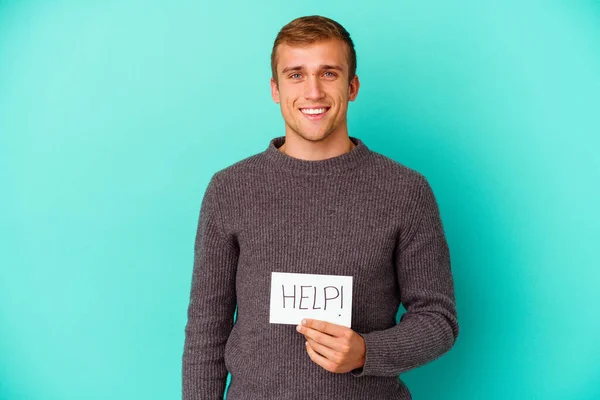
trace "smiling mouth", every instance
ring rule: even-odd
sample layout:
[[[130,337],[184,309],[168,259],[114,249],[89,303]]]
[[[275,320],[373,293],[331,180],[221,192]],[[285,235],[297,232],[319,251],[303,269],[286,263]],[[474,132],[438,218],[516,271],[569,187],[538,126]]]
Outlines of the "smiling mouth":
[[[319,108],[300,108],[300,110],[304,116],[311,120],[316,120],[321,118],[330,108],[331,107],[321,107]]]
[[[301,108],[300,110],[303,114],[312,115],[317,115],[325,113],[329,108],[330,107],[324,107],[322,108]]]

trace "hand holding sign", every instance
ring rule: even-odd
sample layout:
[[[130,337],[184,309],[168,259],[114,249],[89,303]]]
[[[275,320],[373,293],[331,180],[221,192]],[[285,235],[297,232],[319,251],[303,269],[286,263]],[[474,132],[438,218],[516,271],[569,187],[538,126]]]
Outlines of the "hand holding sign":
[[[366,351],[364,340],[361,335],[347,327],[323,321],[308,319],[304,319],[301,324],[297,326],[297,331],[303,334],[307,340],[306,345],[307,352],[312,361],[319,365],[329,372],[340,373],[345,373],[364,366]]]

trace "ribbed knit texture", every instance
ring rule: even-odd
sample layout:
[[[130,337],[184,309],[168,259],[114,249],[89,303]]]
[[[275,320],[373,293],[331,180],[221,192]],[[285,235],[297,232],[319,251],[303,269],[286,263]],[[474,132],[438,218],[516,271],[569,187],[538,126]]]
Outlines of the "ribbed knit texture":
[[[449,252],[437,204],[432,189],[422,174],[371,150],[359,138],[349,137],[356,145],[351,151],[329,159],[313,161],[297,159],[278,151],[286,137],[278,137],[271,140],[266,150],[218,171],[211,179],[202,201],[195,244],[194,265],[183,355],[183,400],[222,399],[228,370],[233,377],[227,395],[228,400],[305,399],[412,399],[409,390],[399,378],[399,374],[434,360],[452,347],[458,334],[458,327]],[[352,329],[364,336],[367,361],[362,369],[343,374],[330,373],[311,361],[305,350],[305,339],[292,325],[269,324],[270,277],[272,271],[353,276]],[[407,311],[397,325],[394,319],[401,301]],[[232,321],[237,303],[237,321]]]

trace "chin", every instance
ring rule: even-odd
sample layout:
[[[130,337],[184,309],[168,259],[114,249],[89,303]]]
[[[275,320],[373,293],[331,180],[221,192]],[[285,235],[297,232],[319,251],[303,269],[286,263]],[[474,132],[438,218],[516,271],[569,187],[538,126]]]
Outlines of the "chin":
[[[323,140],[330,136],[330,133],[324,132],[320,132],[316,133],[306,134],[300,135],[307,140],[315,142]]]

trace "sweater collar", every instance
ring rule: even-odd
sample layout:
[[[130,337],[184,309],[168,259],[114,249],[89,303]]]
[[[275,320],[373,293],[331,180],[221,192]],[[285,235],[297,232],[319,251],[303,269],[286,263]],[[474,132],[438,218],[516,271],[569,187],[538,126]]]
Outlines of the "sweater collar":
[[[301,172],[317,174],[325,174],[339,172],[351,169],[359,165],[369,152],[368,148],[360,139],[350,136],[349,139],[356,145],[351,151],[327,159],[319,160],[305,160],[292,157],[278,150],[280,146],[284,144],[285,140],[285,136],[272,138],[265,152],[266,157],[273,163],[279,167],[297,172]]]

